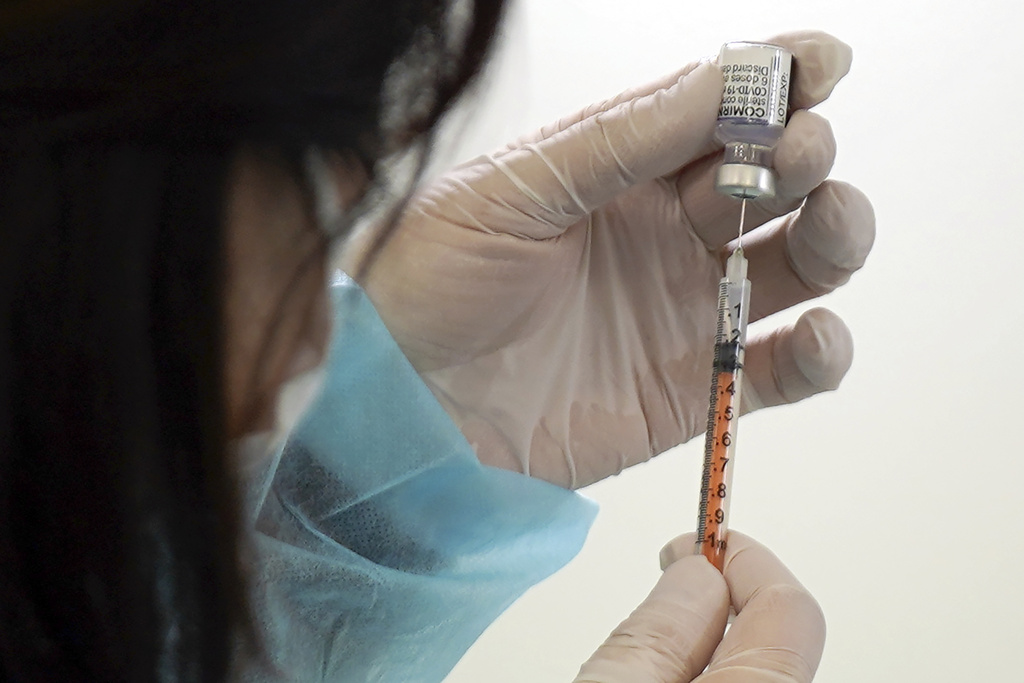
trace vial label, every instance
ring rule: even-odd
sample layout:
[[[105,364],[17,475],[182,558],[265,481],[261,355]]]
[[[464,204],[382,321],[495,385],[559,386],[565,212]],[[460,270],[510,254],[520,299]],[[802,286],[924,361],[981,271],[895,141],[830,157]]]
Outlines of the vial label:
[[[719,56],[719,65],[723,73],[724,89],[719,118],[738,118],[760,125],[785,125],[787,113],[792,55],[785,49],[775,46],[751,43],[731,43],[724,45]]]

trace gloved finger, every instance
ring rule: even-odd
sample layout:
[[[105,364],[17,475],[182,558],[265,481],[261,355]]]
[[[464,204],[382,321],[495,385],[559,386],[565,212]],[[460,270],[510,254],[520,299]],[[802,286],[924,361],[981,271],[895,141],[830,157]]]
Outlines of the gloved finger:
[[[793,84],[790,94],[789,106],[791,110],[809,108],[818,104],[828,98],[837,83],[848,73],[852,63],[852,51],[851,47],[830,34],[816,30],[806,30],[780,34],[764,41],[788,48],[794,55],[792,74]]]
[[[799,210],[772,224],[757,230],[744,238],[743,247],[749,262],[748,276],[752,284],[750,320],[759,319],[799,303],[832,291],[847,282],[853,273],[863,266],[874,242],[875,220],[871,204],[864,194],[850,184],[827,180],[812,192]]]
[[[793,84],[790,93],[790,109],[809,108],[825,100],[841,78],[848,73],[852,58],[852,51],[850,47],[830,34],[819,31],[800,31],[780,34],[765,41],[788,48],[794,56]],[[625,102],[648,96],[658,91],[667,89],[698,66],[702,62],[694,62],[673,73],[640,87],[626,91],[612,98],[589,106],[579,111],[518,140],[499,152],[498,156],[522,145],[538,142],[596,115],[614,108]]]
[[[459,169],[437,188],[446,194],[448,203],[458,205],[459,217],[465,225],[490,232],[506,233],[530,239],[545,239],[557,236],[574,223],[634,184],[659,177],[693,160],[712,137],[722,91],[721,72],[714,66],[705,62],[666,88],[602,111],[540,141],[525,144],[497,156],[483,157]]]
[[[608,111],[624,103],[649,96],[659,91],[667,90],[703,63],[713,61],[707,59],[692,62],[674,72],[640,86],[626,90],[611,98],[590,105],[526,135],[519,138],[497,152],[494,156],[500,156],[527,144],[539,142],[595,116]]]
[[[714,654],[706,672],[696,680],[700,683],[795,683],[811,680],[819,664],[825,637],[825,622],[819,604],[772,552],[746,535],[729,529],[723,571],[736,617]],[[689,533],[672,540],[661,551],[662,567],[694,554],[695,534]]]
[[[746,230],[794,210],[812,190],[821,184],[829,174],[835,159],[836,143],[830,124],[822,117],[809,111],[799,111],[794,113],[776,148],[774,164],[777,180],[776,197],[747,201]],[[713,155],[687,167],[676,177],[676,184],[683,210],[694,230],[708,248],[713,250],[721,247],[737,236],[741,201],[722,194],[715,189],[715,178],[721,162],[721,155]]]
[[[806,312],[792,325],[782,327],[748,342],[744,364],[745,378],[741,409],[744,414],[769,406],[794,403],[815,394],[836,389],[852,364],[853,354],[853,340],[849,330],[840,318],[827,309],[815,308]]]
[[[667,568],[648,597],[613,633],[583,666],[575,679],[576,683],[632,683],[636,681],[690,681],[704,670],[721,638],[728,618],[729,596],[723,576],[702,556],[693,555],[682,559]]]
[[[700,683],[784,683],[801,683],[811,681],[819,664],[824,645],[826,628],[823,614],[816,600],[770,550],[741,533],[730,530],[723,571],[737,616],[715,652],[706,672],[699,679]]]

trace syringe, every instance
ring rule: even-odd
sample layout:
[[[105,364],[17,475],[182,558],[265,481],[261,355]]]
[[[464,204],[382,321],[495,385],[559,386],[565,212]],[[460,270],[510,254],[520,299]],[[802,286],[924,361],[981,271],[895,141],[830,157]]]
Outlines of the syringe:
[[[719,282],[718,313],[714,350],[714,356],[695,553],[706,556],[717,569],[722,570],[725,552],[737,428],[740,411],[750,291],[750,281],[746,278],[747,262],[741,245],[727,258],[725,275]],[[740,232],[741,236],[746,203],[744,198],[741,213]]]

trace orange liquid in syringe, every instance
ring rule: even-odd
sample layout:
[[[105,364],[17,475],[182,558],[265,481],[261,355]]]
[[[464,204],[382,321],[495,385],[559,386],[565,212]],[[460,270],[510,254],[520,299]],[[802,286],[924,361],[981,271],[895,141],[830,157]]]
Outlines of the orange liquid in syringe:
[[[710,465],[704,497],[707,503],[704,513],[704,537],[702,541],[702,553],[717,569],[722,570],[726,546],[726,538],[730,476],[729,465],[735,433],[734,425],[738,415],[738,388],[736,381],[739,371],[735,372],[719,371],[716,376],[716,401],[713,430],[709,430],[708,438],[712,441],[705,446],[711,450]]]

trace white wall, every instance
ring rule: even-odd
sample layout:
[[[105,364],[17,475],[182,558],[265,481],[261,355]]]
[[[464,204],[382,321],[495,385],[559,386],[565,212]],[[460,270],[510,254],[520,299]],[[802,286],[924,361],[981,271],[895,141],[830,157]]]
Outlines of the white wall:
[[[832,121],[840,148],[833,176],[855,183],[873,200],[878,220],[878,239],[866,267],[843,289],[823,300],[851,326],[856,340],[856,361],[840,392],[744,418],[731,523],[773,548],[820,600],[829,622],[829,638],[817,680],[830,682],[1016,680],[1024,631],[1024,451],[1019,437],[1024,376],[1017,352],[1024,321],[1018,260],[1024,241],[1020,202],[1024,191],[1024,24],[1016,3],[978,0],[969,3],[916,0],[828,3],[812,0],[773,3],[646,0],[524,0],[513,14],[506,46],[477,128],[465,136],[458,155],[467,156],[710,53],[727,40],[763,38],[788,29],[821,28],[854,46],[854,69],[820,111]],[[702,443],[693,442],[585,492],[603,506],[586,548],[570,566],[529,593],[489,630],[450,677],[449,682],[570,681],[578,666],[657,581],[657,553],[663,542],[694,526]],[[795,319],[796,310],[762,323],[762,327]]]

